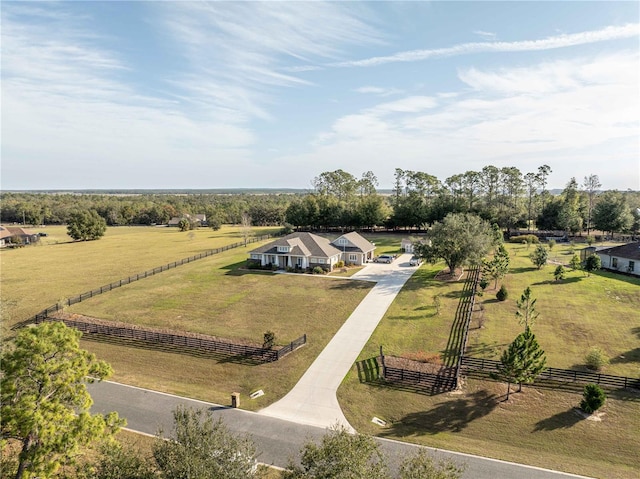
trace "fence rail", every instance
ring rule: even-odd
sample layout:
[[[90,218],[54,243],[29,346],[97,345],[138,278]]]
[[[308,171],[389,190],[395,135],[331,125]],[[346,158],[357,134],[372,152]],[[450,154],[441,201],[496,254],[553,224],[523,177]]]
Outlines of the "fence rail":
[[[611,375],[574,370],[568,370],[553,368],[547,368],[543,373],[538,376],[538,380],[546,380],[560,382],[594,383],[604,387],[620,389],[640,389],[640,379],[620,376],[615,376]],[[480,371],[495,372],[500,362],[495,360],[464,356],[461,361],[463,370],[470,371]]]
[[[410,384],[416,384],[430,386],[441,391],[450,390],[456,389],[456,377],[452,374],[441,374],[429,373],[418,371],[384,366],[384,380],[391,383]]]
[[[36,324],[48,321],[59,321],[86,334],[93,334],[157,344],[174,346],[207,352],[248,357],[261,362],[272,362],[276,361],[305,344],[307,339],[306,334],[280,349],[271,349],[219,340],[215,338],[202,335],[198,337],[173,332],[163,332],[139,327],[135,328],[117,324],[108,324],[64,318],[47,317],[36,320]]]
[[[456,366],[456,371],[455,375],[456,383],[456,387],[459,385],[462,363],[467,346],[469,330],[475,304],[477,288],[480,277],[480,270],[477,266],[468,271],[467,284],[471,284],[470,291],[470,296],[464,296],[459,300],[464,303],[463,305],[464,311],[463,336],[458,354],[458,360]]]
[[[70,306],[81,302],[114,289],[131,283],[177,267],[201,259],[252,243],[266,240],[272,237],[272,235],[262,235],[262,236],[250,238],[245,241],[238,242],[203,252],[196,255],[173,262],[114,282],[65,300],[63,304],[55,304],[37,313],[33,316],[17,324],[14,328],[15,329],[46,318],[52,314],[61,310],[66,306]]]

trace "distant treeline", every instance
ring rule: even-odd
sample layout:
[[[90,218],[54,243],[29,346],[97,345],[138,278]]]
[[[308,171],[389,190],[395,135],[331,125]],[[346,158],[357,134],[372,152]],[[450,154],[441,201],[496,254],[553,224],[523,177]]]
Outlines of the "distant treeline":
[[[170,218],[204,213],[211,224],[241,224],[243,214],[248,214],[256,227],[289,224],[297,228],[315,230],[331,228],[357,229],[383,226],[392,229],[425,228],[451,213],[473,213],[508,230],[536,225],[539,229],[562,230],[574,234],[595,228],[609,232],[637,234],[640,227],[640,192],[603,191],[597,175],[587,175],[580,184],[575,178],[570,178],[564,190],[556,195],[547,190],[547,179],[552,170],[544,164],[537,171],[524,174],[514,167],[499,168],[492,166],[451,176],[443,181],[425,172],[396,169],[392,191],[378,190],[378,180],[372,172],[365,172],[360,179],[343,170],[325,172],[314,178],[311,191],[254,189],[172,190],[116,190],[102,191],[98,194],[53,192],[45,193],[6,192],[1,194],[2,207],[0,220],[4,223],[49,224],[64,224],[74,210],[95,210],[109,225],[166,224]]]

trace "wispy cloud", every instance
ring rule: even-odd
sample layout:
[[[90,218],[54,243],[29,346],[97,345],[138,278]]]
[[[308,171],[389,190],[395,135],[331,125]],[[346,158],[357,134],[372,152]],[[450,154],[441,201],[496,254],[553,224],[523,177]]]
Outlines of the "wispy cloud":
[[[640,185],[637,158],[640,130],[639,59],[638,52],[624,52],[589,58],[580,58],[569,61],[544,62],[527,67],[491,69],[468,69],[458,74],[469,88],[432,98],[409,97],[397,102],[383,103],[340,118],[326,131],[317,137],[314,152],[302,158],[311,165],[328,158],[334,165],[349,164],[357,171],[367,165],[382,177],[390,176],[392,166],[430,172],[442,179],[460,171],[459,165],[464,162],[466,167],[479,169],[488,164],[519,167],[523,172],[535,170],[543,157],[563,181],[575,175],[576,163],[585,171],[596,171],[609,184],[621,183],[620,170]],[[602,170],[603,158],[616,158],[616,168]],[[388,158],[400,158],[389,167]]]
[[[177,76],[174,81],[200,101],[206,102],[217,108],[236,111],[245,120],[256,117],[270,118],[265,106],[273,100],[274,88],[308,85],[308,81],[296,74],[319,69],[318,63],[342,55],[346,46],[380,43],[380,34],[366,23],[367,12],[361,6],[344,3],[306,2],[211,2],[171,2],[159,5],[164,23],[181,48],[189,63],[190,74]]]
[[[612,40],[638,37],[640,33],[640,24],[628,24],[621,26],[610,26],[603,29],[572,34],[565,34],[538,40],[534,40],[510,42],[482,42],[466,43],[446,48],[415,50],[400,52],[393,55],[373,57],[366,59],[333,63],[332,66],[341,67],[366,67],[398,62],[410,62],[477,53],[492,52],[515,52],[549,50]]]
[[[496,34],[495,33],[479,30],[474,30],[473,33],[484,38],[489,39],[494,39],[496,38]]]
[[[354,89],[355,92],[363,94],[371,94],[383,97],[394,95],[402,94],[404,91],[400,89],[394,88],[387,88],[372,86],[365,86]]]

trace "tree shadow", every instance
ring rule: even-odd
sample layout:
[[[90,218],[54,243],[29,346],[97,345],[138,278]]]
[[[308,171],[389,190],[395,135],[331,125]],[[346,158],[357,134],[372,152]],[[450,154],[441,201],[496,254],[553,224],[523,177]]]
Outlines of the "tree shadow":
[[[335,290],[370,290],[373,286],[372,282],[346,279],[342,281],[337,280],[333,281],[329,288]]]
[[[532,267],[523,267],[511,268],[509,269],[509,273],[516,274],[522,273],[526,273],[539,270],[538,269],[538,268],[534,266],[530,266]]]
[[[619,273],[601,270],[591,272],[593,275],[625,282],[633,285],[640,286],[640,277],[634,278],[634,277]]]
[[[379,435],[384,436],[401,437],[418,436],[426,434],[432,435],[444,432],[459,432],[466,428],[470,423],[487,415],[495,409],[499,402],[498,397],[483,390],[472,394],[466,398],[460,398],[439,403],[433,408],[427,411],[422,411],[409,414],[393,424],[389,429]]]
[[[631,350],[630,350],[623,353],[610,360],[611,364],[621,364],[635,362],[640,362],[640,348],[636,348]]]
[[[572,408],[566,411],[558,413],[546,419],[539,421],[535,426],[533,432],[545,431],[551,431],[561,429],[568,429],[584,419],[579,414],[576,408]]]
[[[569,278],[566,278],[562,280],[558,281],[552,280],[547,280],[534,283],[532,284],[535,285],[557,285],[559,286],[565,284],[569,284],[578,282],[582,281],[583,277],[573,277]]]

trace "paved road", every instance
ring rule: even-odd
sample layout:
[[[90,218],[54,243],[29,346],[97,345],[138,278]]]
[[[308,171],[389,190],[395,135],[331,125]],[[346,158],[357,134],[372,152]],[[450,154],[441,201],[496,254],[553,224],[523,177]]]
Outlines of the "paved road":
[[[88,388],[94,399],[93,412],[103,412],[116,411],[128,421],[128,428],[135,431],[155,435],[160,427],[165,431],[171,431],[172,423],[172,412],[178,404],[211,410],[215,417],[220,417],[233,432],[251,435],[260,454],[258,458],[260,462],[285,468],[290,460],[298,462],[300,446],[309,439],[317,441],[325,432],[324,428],[297,424],[292,422],[255,413],[213,404],[105,381],[89,385]],[[480,457],[426,448],[433,452],[437,457],[450,458],[459,463],[466,464],[465,479],[560,479],[584,477]],[[414,453],[420,446],[382,439],[378,440],[392,467],[397,467],[397,463],[402,457]]]
[[[280,400],[260,411],[259,414],[324,428],[339,424],[351,431],[355,432],[343,414],[336,396],[336,392],[343,379],[351,368],[373,332],[398,293],[417,268],[409,266],[411,255],[404,254],[390,264],[369,264],[351,278],[376,282],[376,284],[349,317],[290,392]]]

